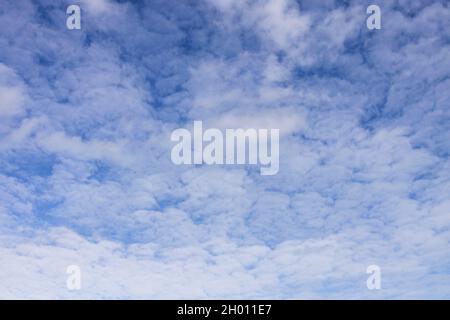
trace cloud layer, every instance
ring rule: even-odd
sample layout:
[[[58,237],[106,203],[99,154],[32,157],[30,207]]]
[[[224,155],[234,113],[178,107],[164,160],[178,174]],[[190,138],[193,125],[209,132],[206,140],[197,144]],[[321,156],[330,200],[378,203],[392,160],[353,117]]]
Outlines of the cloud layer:
[[[0,8],[0,112],[0,298],[226,298],[450,298],[450,9],[446,1],[376,1],[382,11],[382,30],[366,29],[366,9],[370,2],[360,1],[229,0],[116,2],[112,1],[82,1],[82,30],[65,29],[67,1],[2,1]],[[212,128],[280,128],[280,172],[274,176],[260,176],[258,168],[242,166],[174,166],[170,160],[170,134],[175,128],[191,126],[194,120],[201,120]],[[82,272],[82,291],[67,291],[65,270],[68,265],[80,265]],[[366,266],[378,264],[382,272],[382,290],[366,289]]]

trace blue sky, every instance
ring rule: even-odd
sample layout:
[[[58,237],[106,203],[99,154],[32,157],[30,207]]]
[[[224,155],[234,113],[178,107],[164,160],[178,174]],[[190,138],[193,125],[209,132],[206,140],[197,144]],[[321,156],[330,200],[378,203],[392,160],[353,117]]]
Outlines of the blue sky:
[[[450,298],[450,7],[447,1],[305,1],[283,0],[117,1],[2,1],[0,5],[0,234],[0,298],[275,298],[318,298],[371,299]],[[213,128],[280,128],[280,170],[276,176],[261,176],[256,168],[240,166],[175,166],[170,159],[170,134],[175,128],[191,126],[196,119]],[[80,265],[82,272],[82,291],[66,290],[67,265]],[[66,7],[72,3],[81,6],[82,30],[66,29]],[[382,30],[366,29],[367,5],[379,4],[382,14]],[[366,267],[379,264],[382,274],[382,290],[366,289]]]

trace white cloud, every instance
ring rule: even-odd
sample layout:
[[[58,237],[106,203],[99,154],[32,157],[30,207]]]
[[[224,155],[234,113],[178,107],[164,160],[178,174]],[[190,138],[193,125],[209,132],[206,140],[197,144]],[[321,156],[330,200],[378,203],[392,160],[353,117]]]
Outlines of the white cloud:
[[[2,120],[9,117],[19,116],[23,114],[26,102],[28,98],[25,91],[23,84],[21,80],[17,75],[14,70],[10,68],[3,64],[0,64],[0,115]]]

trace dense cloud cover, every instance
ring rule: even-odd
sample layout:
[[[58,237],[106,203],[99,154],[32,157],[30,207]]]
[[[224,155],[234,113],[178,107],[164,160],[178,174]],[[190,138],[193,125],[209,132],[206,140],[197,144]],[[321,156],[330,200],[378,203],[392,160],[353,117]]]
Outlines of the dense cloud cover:
[[[450,298],[450,8],[447,0],[346,1],[280,0],[123,1],[81,0],[82,30],[66,29],[66,1],[0,1],[0,253],[0,298]],[[276,176],[260,176],[258,169],[251,166],[176,166],[170,161],[170,134],[175,128],[192,126],[194,119],[216,128],[280,128],[280,170]],[[366,29],[366,7],[375,2],[382,9],[382,30]],[[82,271],[82,291],[66,290],[66,266],[79,265]],[[371,291],[366,288],[366,268],[373,263],[382,269],[382,290]]]

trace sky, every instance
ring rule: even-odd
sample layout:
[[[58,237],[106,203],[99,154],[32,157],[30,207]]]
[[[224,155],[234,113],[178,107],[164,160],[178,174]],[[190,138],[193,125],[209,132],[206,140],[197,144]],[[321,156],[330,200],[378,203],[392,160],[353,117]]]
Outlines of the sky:
[[[388,0],[356,1],[318,0],[179,0],[121,1],[1,0],[0,13],[0,299],[450,299],[450,4],[446,1]],[[171,160],[171,131],[181,127],[189,128],[197,119],[214,128],[280,128],[280,165],[278,175],[260,176],[258,167],[241,165],[174,165]],[[66,29],[66,8],[73,3],[81,7],[81,30]],[[366,8],[373,3],[381,8],[381,30],[368,30]],[[376,264],[381,269],[381,289],[368,290],[366,268]],[[68,265],[81,267],[81,290],[67,290]]]

